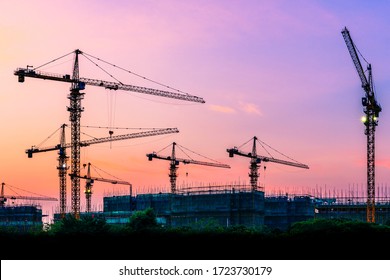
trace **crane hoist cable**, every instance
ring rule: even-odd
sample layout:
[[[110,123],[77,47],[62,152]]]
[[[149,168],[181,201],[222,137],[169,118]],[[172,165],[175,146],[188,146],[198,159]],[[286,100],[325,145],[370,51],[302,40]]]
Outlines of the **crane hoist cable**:
[[[51,139],[51,137],[57,133],[62,127],[61,125],[58,129],[57,129],[51,134],[40,143],[38,143],[40,144],[33,146],[38,148],[45,143],[50,139]]]
[[[143,79],[161,86],[166,88],[180,93],[189,95],[189,93],[185,92],[167,85],[156,81],[141,75],[134,72],[118,66],[114,64],[110,63],[106,61],[91,55],[84,52],[83,51],[83,55],[84,57],[88,56],[100,61],[101,61],[111,66],[119,69]],[[91,62],[93,63],[92,60]]]

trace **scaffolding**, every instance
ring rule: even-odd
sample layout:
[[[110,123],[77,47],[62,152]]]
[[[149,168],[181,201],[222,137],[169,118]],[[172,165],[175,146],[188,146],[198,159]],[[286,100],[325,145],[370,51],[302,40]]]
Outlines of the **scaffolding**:
[[[123,224],[127,222],[134,211],[142,211],[148,208],[152,208],[156,214],[158,222],[165,226],[178,227],[185,226],[199,228],[210,226],[216,226],[229,227],[238,225],[250,227],[266,227],[284,230],[296,222],[319,218],[341,218],[365,222],[366,212],[366,197],[362,196],[362,192],[356,192],[354,187],[347,191],[332,191],[328,188],[324,190],[316,188],[311,194],[303,192],[294,194],[290,193],[265,194],[262,188],[253,192],[251,185],[239,184],[231,184],[229,185],[210,185],[183,187],[178,188],[175,194],[168,192],[142,193],[134,196],[124,195],[117,195],[104,197],[104,215],[109,223],[116,223]],[[390,224],[390,200],[387,194],[387,189],[382,187],[377,193],[376,204],[376,224]]]
[[[18,232],[26,232],[34,230],[42,230],[43,225],[42,218],[42,210],[40,205],[29,205],[19,204],[21,205],[4,206],[0,208],[0,226],[9,230],[14,230]]]

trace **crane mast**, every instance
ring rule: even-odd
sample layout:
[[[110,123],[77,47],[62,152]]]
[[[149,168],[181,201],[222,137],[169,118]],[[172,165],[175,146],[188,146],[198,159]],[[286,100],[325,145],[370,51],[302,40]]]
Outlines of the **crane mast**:
[[[171,156],[163,156],[159,155],[155,152],[147,154],[145,155],[147,156],[149,161],[152,161],[153,158],[159,159],[166,160],[170,161],[169,174],[170,181],[171,187],[171,193],[176,193],[176,187],[177,171],[179,163],[181,162],[184,164],[193,164],[204,165],[213,167],[230,168],[230,166],[226,164],[209,162],[195,160],[189,159],[177,158],[176,155],[176,148],[177,143],[173,141],[172,145],[172,149]]]
[[[64,124],[60,127],[62,128],[61,132],[59,148],[58,155],[58,167],[57,167],[59,174],[59,183],[60,209],[60,213],[61,219],[65,218],[66,212],[66,191],[67,181],[66,176],[68,168],[67,163],[69,157],[67,156],[66,151],[66,147],[65,130],[66,124]]]
[[[171,186],[171,191],[172,193],[176,193],[176,187],[177,171],[179,163],[178,159],[177,161],[176,159],[176,155],[175,148],[176,144],[177,143],[173,142],[172,149],[172,153],[170,163],[170,171],[169,175]]]
[[[254,141],[253,141],[251,157],[249,169],[250,169],[249,175],[250,181],[251,186],[253,191],[256,190],[257,190],[257,184],[259,175],[258,170],[260,166],[260,161],[258,157],[257,156],[257,152],[256,143],[257,137],[254,137]]]
[[[229,152],[229,157],[234,157],[234,155],[244,156],[250,158],[249,173],[250,182],[252,191],[258,191],[258,180],[259,174],[258,172],[261,162],[271,162],[302,168],[309,169],[308,165],[296,162],[289,161],[278,159],[272,157],[268,157],[262,156],[257,155],[257,151],[256,142],[259,139],[255,136],[253,137],[252,152],[248,153],[241,151],[236,147],[231,148],[227,149],[228,154]]]
[[[70,93],[68,97],[70,101],[70,106],[66,109],[70,112],[71,132],[71,172],[74,176],[71,179],[71,206],[72,212],[77,220],[80,216],[80,181],[78,177],[76,177],[80,175],[80,124],[81,114],[84,109],[81,105],[81,101],[84,97],[84,93],[80,91],[85,89],[82,83],[77,82],[79,79],[79,61],[78,59],[80,52],[78,49],[75,52],[75,57],[72,77],[74,81],[71,85]]]
[[[90,163],[88,163],[88,166],[85,189],[86,205],[86,211],[88,214],[91,210],[91,202],[92,190],[93,180],[91,179],[90,168]],[[72,177],[73,174],[69,175]]]
[[[40,73],[34,69],[24,68],[19,68],[14,71],[14,75],[18,75],[18,82],[24,82],[25,77],[44,79],[71,83],[69,98],[70,104],[67,109],[70,113],[71,131],[71,174],[73,174],[71,181],[71,206],[73,214],[77,220],[80,216],[80,146],[80,124],[81,114],[84,109],[81,105],[81,102],[84,97],[84,93],[80,91],[85,89],[86,84],[103,87],[107,89],[117,90],[118,89],[131,91],[171,98],[200,103],[206,103],[203,99],[192,95],[146,88],[118,83],[102,81],[91,79],[81,79],[79,75],[79,55],[84,53],[77,48],[74,52],[74,61],[72,78],[68,75],[49,74]]]
[[[365,95],[362,99],[363,111],[365,114],[364,122],[365,128],[365,134],[367,138],[367,215],[366,220],[370,223],[375,223],[375,129],[378,124],[378,117],[382,109],[375,97],[374,88],[372,78],[372,68],[370,63],[367,67],[368,73],[368,80],[364,72],[361,64],[354,44],[350,35],[349,30],[345,27],[341,32],[360,79],[362,87],[365,91]]]

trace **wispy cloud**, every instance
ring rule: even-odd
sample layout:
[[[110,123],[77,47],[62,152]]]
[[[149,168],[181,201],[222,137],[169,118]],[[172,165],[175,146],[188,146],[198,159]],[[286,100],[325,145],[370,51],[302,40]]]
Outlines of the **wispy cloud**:
[[[240,109],[245,112],[249,114],[263,115],[262,114],[260,110],[256,104],[250,103],[240,102]]]
[[[213,111],[219,112],[222,113],[229,113],[227,114],[235,113],[235,110],[233,108],[225,106],[217,105],[209,105],[209,108]]]
[[[388,160],[378,160],[377,159],[376,166],[385,168],[386,169],[390,169],[390,161]]]

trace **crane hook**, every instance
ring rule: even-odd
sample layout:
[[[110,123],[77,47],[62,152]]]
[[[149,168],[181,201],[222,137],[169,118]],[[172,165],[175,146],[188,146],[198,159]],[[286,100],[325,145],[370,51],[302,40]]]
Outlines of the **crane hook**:
[[[111,130],[109,130],[109,132],[110,138],[111,138],[114,132]],[[112,148],[112,144],[110,140],[110,148]]]

